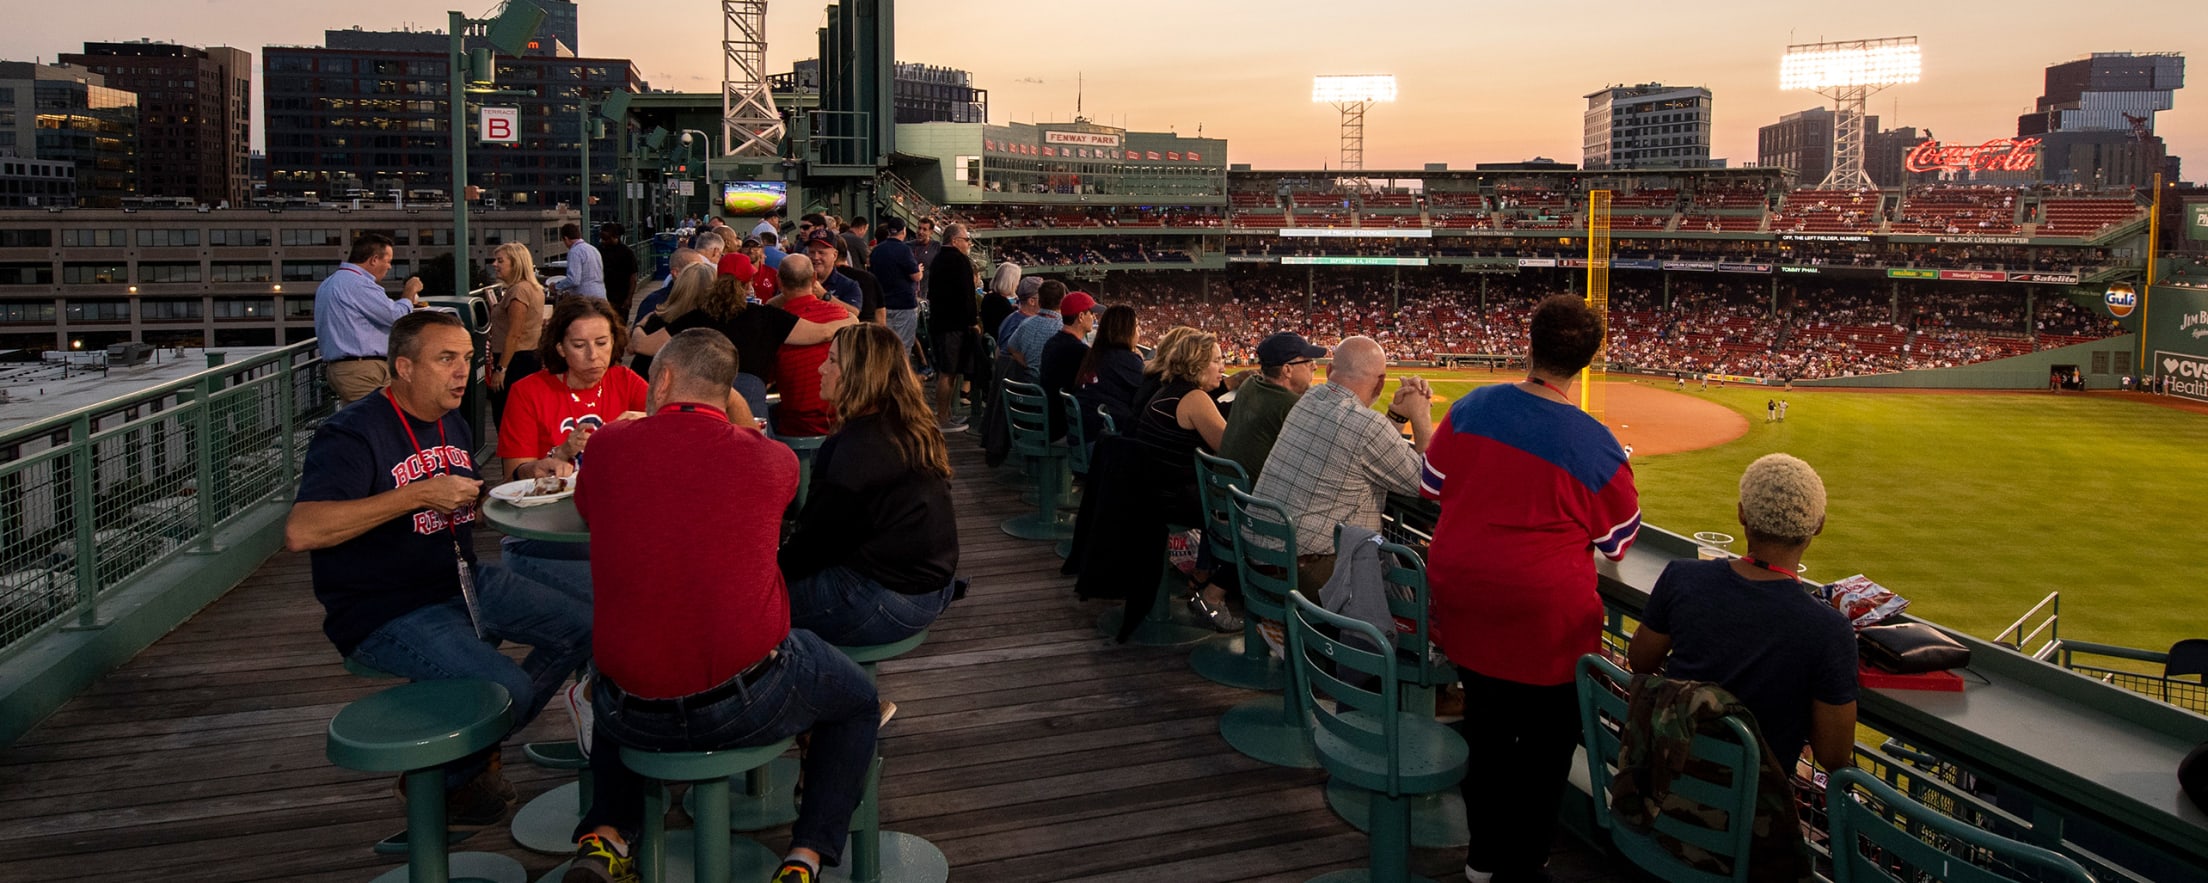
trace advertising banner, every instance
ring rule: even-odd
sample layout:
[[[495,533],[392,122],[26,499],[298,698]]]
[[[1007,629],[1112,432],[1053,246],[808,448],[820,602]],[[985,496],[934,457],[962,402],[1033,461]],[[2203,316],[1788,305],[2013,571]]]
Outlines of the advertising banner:
[[[1804,266],[1786,265],[1778,268],[1780,273],[1787,274],[1821,274],[1821,269],[1813,266]]]
[[[1342,256],[1285,256],[1279,259],[1281,265],[1332,266],[1405,266],[1416,267],[1429,266],[1429,258],[1419,257]]]
[[[1739,263],[1721,262],[1716,264],[1717,272],[1738,273],[1751,273],[1768,274],[1772,272],[1773,265],[1769,263]]]
[[[2188,238],[2195,240],[2208,240],[2208,199],[2189,200],[2185,206],[2185,213],[2187,220]]]
[[[1612,259],[1612,268],[1618,270],[1652,270],[1661,269],[1662,265],[1660,261],[1649,259]]]
[[[1909,279],[1935,279],[1940,278],[1938,271],[1926,269],[1888,269],[1886,273],[1888,278]]]
[[[1558,265],[1557,260],[1552,258],[1519,258],[1516,265],[1522,268],[1552,268]]]
[[[1991,244],[2020,245],[2029,244],[2029,237],[2019,236],[1970,236],[1966,235],[1950,236],[1943,235],[1934,237],[1936,242],[1944,244]]]
[[[2198,401],[2208,402],[2208,355],[2157,351],[2153,367],[2157,373],[2167,377],[2169,381],[2168,389],[2174,395]]]
[[[1937,278],[1947,281],[2001,282],[2007,280],[2008,274],[2003,271],[1961,270],[1942,270],[1937,273]]]
[[[2080,276],[2075,273],[2022,272],[2009,274],[2009,281],[2023,283],[2073,285],[2080,283]]]
[[[1045,143],[1086,146],[1119,147],[1123,143],[1119,134],[1054,131],[1047,131],[1043,133]]]
[[[1663,261],[1661,269],[1687,271],[1710,272],[1716,270],[1716,263],[1708,261]]]
[[[1378,238],[1431,239],[1434,231],[1429,228],[1283,228],[1277,232],[1281,237],[1324,238]]]

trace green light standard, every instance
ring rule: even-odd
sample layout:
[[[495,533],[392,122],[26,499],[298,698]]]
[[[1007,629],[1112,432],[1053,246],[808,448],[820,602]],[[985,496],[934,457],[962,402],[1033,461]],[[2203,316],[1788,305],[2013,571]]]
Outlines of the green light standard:
[[[703,131],[692,129],[683,129],[681,135],[681,143],[687,147],[694,146],[693,136],[703,140],[706,150],[706,156],[701,166],[707,208],[702,217],[711,217],[715,209],[722,202],[712,192],[712,177],[710,163],[714,156],[711,136]]]
[[[470,288],[472,259],[467,218],[467,180],[468,122],[466,100],[468,94],[504,94],[490,87],[495,81],[495,53],[511,56],[521,55],[547,14],[528,0],[506,3],[495,18],[485,21],[471,20],[459,11],[448,12],[448,95],[452,157],[453,244],[456,295],[465,294]],[[483,24],[489,48],[468,49],[465,44],[467,31],[476,24]]]
[[[581,181],[580,226],[584,229],[587,239],[591,238],[592,221],[593,177],[590,155],[591,140],[605,137],[608,121],[622,127],[632,94],[623,90],[612,90],[598,105],[596,114],[592,114],[592,104],[585,90],[579,90],[578,100],[579,122],[579,138],[581,146]]]

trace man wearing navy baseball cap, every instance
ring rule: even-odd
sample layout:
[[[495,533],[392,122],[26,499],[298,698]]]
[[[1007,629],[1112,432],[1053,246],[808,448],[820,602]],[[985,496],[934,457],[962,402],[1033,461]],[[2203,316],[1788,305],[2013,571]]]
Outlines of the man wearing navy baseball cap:
[[[1314,381],[1315,360],[1326,357],[1329,351],[1292,332],[1278,332],[1267,337],[1255,348],[1261,374],[1252,382],[1244,383],[1238,390],[1220,446],[1219,455],[1243,465],[1254,484],[1290,410]]]

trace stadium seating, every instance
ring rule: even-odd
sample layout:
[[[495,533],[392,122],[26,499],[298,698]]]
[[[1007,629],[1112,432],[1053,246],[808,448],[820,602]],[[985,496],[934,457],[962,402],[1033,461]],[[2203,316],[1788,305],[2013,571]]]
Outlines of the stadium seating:
[[[2038,235],[2089,238],[2108,227],[2129,222],[2141,216],[2144,211],[2132,197],[2118,198],[2048,198],[2041,204],[2042,220],[2037,229]]]

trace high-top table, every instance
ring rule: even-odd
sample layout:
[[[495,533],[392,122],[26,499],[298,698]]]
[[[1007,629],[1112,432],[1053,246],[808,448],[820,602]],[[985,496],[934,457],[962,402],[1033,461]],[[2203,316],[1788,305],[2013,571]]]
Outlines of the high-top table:
[[[520,507],[500,500],[487,498],[482,505],[483,517],[493,526],[507,535],[529,539],[559,542],[589,542],[589,530],[576,507],[574,497],[528,507]]]

